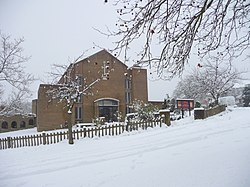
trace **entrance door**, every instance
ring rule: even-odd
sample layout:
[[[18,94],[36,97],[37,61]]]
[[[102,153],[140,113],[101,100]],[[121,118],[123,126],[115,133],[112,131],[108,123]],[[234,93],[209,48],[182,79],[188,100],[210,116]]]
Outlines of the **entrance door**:
[[[99,109],[99,117],[105,117],[105,120],[109,122],[116,121],[117,121],[117,118],[115,114],[116,114],[118,110],[117,106],[100,106]]]
[[[116,115],[118,111],[118,100],[108,99],[100,99],[102,100],[98,100],[97,102],[99,117],[105,117],[105,121],[109,122],[116,121],[117,121],[117,115]]]

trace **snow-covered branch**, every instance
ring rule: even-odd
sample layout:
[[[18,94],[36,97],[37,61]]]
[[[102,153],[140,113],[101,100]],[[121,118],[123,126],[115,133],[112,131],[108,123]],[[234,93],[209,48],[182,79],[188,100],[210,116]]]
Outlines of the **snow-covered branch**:
[[[30,74],[25,72],[25,67],[22,65],[27,62],[28,62],[29,58],[23,55],[23,48],[20,46],[23,44],[24,40],[23,38],[11,40],[11,37],[5,35],[0,32],[0,83],[5,82],[17,89],[26,92],[28,92],[29,88],[29,85],[34,81],[34,77]]]
[[[142,43],[142,49],[138,54],[137,64],[142,65],[146,65],[155,68],[159,76],[162,78],[167,74],[171,77],[181,73],[189,59],[192,50],[201,58],[211,55],[217,56],[221,56],[228,59],[240,56],[250,45],[250,34],[249,30],[250,24],[250,5],[249,1],[243,0],[202,0],[198,1],[192,0],[151,0],[149,1],[135,0],[130,1],[126,0],[116,0],[115,5],[119,19],[116,24],[117,28],[113,33],[109,29],[107,35],[115,38],[120,37],[116,42],[116,46],[113,50],[120,55],[123,51],[126,59],[130,48],[132,44]],[[111,1],[107,1],[109,4]]]

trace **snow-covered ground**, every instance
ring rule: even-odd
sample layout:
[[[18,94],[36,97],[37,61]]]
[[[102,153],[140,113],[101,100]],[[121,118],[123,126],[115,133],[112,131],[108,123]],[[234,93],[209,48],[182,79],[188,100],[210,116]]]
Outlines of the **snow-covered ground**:
[[[194,121],[191,117],[178,121],[173,122],[173,125],[169,127],[151,129],[146,131],[126,133],[119,136],[77,140],[73,146],[67,144],[67,141],[52,145],[33,147],[29,147],[5,150],[0,150],[0,187],[40,187],[44,186],[53,187],[66,187],[71,186],[78,187],[82,186],[129,187],[174,187],[250,187],[250,108],[234,108],[216,116],[211,117],[207,119]]]

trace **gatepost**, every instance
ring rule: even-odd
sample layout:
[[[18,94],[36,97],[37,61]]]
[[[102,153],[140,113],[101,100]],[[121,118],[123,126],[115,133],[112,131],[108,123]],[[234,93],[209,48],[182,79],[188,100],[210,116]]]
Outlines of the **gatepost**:
[[[194,111],[194,117],[195,121],[197,119],[205,119],[206,117],[205,113],[206,113],[204,108],[195,108]]]
[[[164,123],[168,126],[172,125],[171,124],[170,119],[170,110],[166,109],[162,110],[160,110],[159,113],[160,113],[160,117],[163,119],[163,123]]]

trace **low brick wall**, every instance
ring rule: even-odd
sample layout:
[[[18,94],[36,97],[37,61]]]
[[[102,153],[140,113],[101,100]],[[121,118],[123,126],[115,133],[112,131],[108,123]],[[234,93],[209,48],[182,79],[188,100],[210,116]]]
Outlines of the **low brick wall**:
[[[31,128],[36,127],[36,119],[35,115],[26,115],[16,114],[18,115],[6,116],[0,116],[0,133],[3,132],[15,131],[18,130]]]
[[[199,108],[195,108],[194,111],[194,117],[195,121],[197,119],[204,119],[211,116],[218,114],[224,111],[225,111],[226,107],[225,105],[220,105],[222,106],[217,106],[209,109]]]

